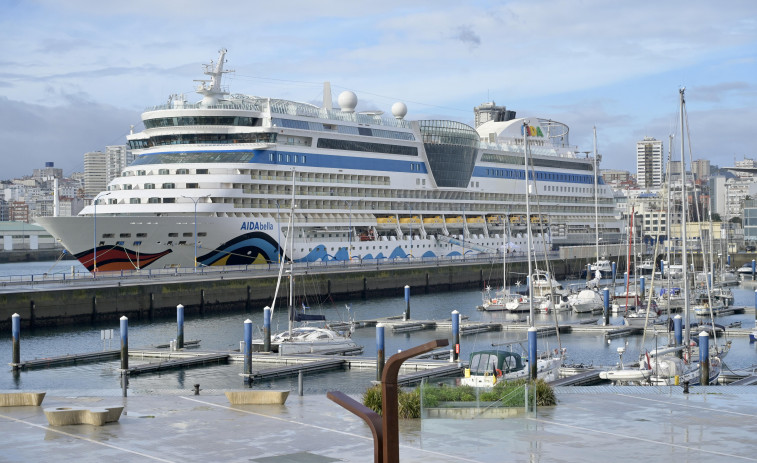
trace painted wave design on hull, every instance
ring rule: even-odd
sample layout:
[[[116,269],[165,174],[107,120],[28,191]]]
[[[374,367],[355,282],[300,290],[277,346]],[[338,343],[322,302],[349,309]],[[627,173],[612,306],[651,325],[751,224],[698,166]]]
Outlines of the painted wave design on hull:
[[[145,268],[159,259],[169,254],[173,251],[168,249],[159,253],[138,253],[133,250],[118,246],[112,247],[107,247],[103,246],[96,249],[97,265],[97,271],[110,271],[133,270],[139,268]],[[92,250],[88,250],[75,255],[76,258],[91,272],[94,270],[95,254]]]
[[[334,255],[328,254],[325,245],[318,245],[309,253],[304,257],[300,259],[295,259],[296,262],[336,261],[344,261],[349,260],[349,255],[345,247],[340,248]],[[403,248],[397,246],[388,257],[381,252],[375,256],[369,253],[362,256],[362,260],[394,259],[398,258],[402,259],[410,256]],[[420,257],[427,258],[439,257],[432,251],[427,251]],[[459,252],[455,251],[447,254],[448,257],[458,256],[462,255]]]
[[[220,245],[214,250],[198,257],[198,264],[204,266],[238,265],[259,264],[265,264],[271,262],[277,262],[280,255],[283,255],[283,251],[275,240],[265,233],[261,232],[252,232],[237,237]]]

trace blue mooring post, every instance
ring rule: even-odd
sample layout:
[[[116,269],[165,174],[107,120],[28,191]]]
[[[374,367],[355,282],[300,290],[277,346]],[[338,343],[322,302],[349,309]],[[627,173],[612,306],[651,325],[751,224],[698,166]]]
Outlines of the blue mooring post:
[[[20,361],[20,316],[17,312],[12,315],[12,369],[16,371],[19,367]]]
[[[611,262],[612,272],[612,280],[614,284],[616,279],[617,273],[617,263],[615,262]]]
[[[752,280],[756,279],[755,278],[755,273],[757,270],[757,262],[753,259],[751,263],[752,273]]]
[[[405,285],[404,290],[404,295],[406,304],[405,319],[406,320],[410,320],[410,287],[409,285]]]
[[[128,370],[128,319],[125,315],[120,318],[120,329],[121,351],[121,370]]]
[[[184,349],[184,305],[180,304],[176,306],[177,312],[177,349]]]
[[[645,295],[645,278],[644,276],[640,276],[640,288],[642,299]]]
[[[713,287],[712,274],[713,273],[709,272],[707,273],[708,281],[708,287],[711,288]]]
[[[609,312],[610,314],[609,305],[610,298],[609,293],[609,288],[605,287],[603,290],[603,308],[604,322],[605,326],[609,325]]]
[[[626,272],[624,272],[624,280],[626,287],[629,287],[629,274],[626,270]]]
[[[537,377],[537,330],[535,327],[531,326],[528,330],[527,339],[528,337],[528,358],[530,373],[530,379],[534,381]]]
[[[699,344],[700,378],[700,385],[709,385],[709,333],[703,331],[699,333]]]
[[[264,343],[263,349],[266,353],[271,351],[271,308],[267,306],[264,309],[263,331]]]
[[[380,323],[376,325],[376,333],[377,355],[377,371],[376,380],[381,382],[385,360],[385,348],[384,339],[385,331],[384,324]]]
[[[727,265],[730,266],[731,264],[731,256],[729,255],[726,256]]]
[[[245,383],[249,383],[251,379],[250,375],[252,374],[252,349],[251,345],[252,341],[252,321],[248,319],[244,321],[244,367]]]
[[[682,319],[681,315],[677,315],[673,318],[674,334],[676,346],[681,346],[683,340],[682,331]]]
[[[453,343],[454,343],[453,349],[452,362],[459,362],[460,346],[460,313],[456,310],[454,310],[451,315]]]

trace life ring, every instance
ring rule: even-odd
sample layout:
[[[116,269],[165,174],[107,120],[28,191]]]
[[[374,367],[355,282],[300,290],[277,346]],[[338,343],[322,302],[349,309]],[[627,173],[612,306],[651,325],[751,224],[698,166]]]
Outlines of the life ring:
[[[503,373],[502,372],[500,369],[496,369],[496,375],[497,377],[501,377]]]
[[[522,302],[523,301],[522,297],[518,299],[518,302]]]

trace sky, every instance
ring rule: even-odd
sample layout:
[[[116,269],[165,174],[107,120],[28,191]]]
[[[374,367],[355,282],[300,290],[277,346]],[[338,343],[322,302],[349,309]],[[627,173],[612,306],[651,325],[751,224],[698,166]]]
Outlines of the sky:
[[[757,119],[757,4],[754,0],[622,1],[595,0],[459,1],[254,1],[138,0],[111,2],[80,0],[0,0],[0,180],[26,175],[52,161],[68,175],[83,170],[83,153],[125,143],[131,126],[141,131],[141,112],[148,107],[166,103],[170,94],[184,93],[191,102],[199,100],[193,80],[204,78],[201,65],[217,59],[219,48],[228,49],[226,68],[236,71],[225,76],[224,84],[232,92],[321,104],[324,81],[330,81],[334,100],[341,91],[350,90],[358,95],[358,110],[381,110],[390,115],[393,102],[402,101],[408,106],[407,119],[449,119],[473,125],[473,107],[491,100],[524,116],[554,119],[570,126],[570,142],[582,151],[593,151],[593,126],[597,131],[597,145],[604,169],[636,170],[635,143],[647,135],[663,141],[667,153],[669,134],[674,134],[674,160],[680,160],[679,89],[685,86],[687,131],[684,147],[687,159],[707,159],[722,167],[744,158],[757,158],[754,124]]]

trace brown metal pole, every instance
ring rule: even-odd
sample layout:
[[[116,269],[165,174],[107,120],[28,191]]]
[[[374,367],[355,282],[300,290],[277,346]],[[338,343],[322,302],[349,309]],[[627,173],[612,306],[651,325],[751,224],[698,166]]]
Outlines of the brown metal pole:
[[[448,339],[438,339],[393,355],[388,359],[382,375],[382,408],[383,418],[382,423],[383,445],[383,463],[399,463],[399,436],[398,413],[398,385],[397,380],[401,364],[411,358],[449,344]]]
[[[373,435],[374,445],[374,463],[382,463],[382,457],[383,440],[382,433],[382,420],[381,416],[372,410],[343,393],[338,391],[327,392],[327,398],[333,401],[357,416],[364,420],[371,430]]]

